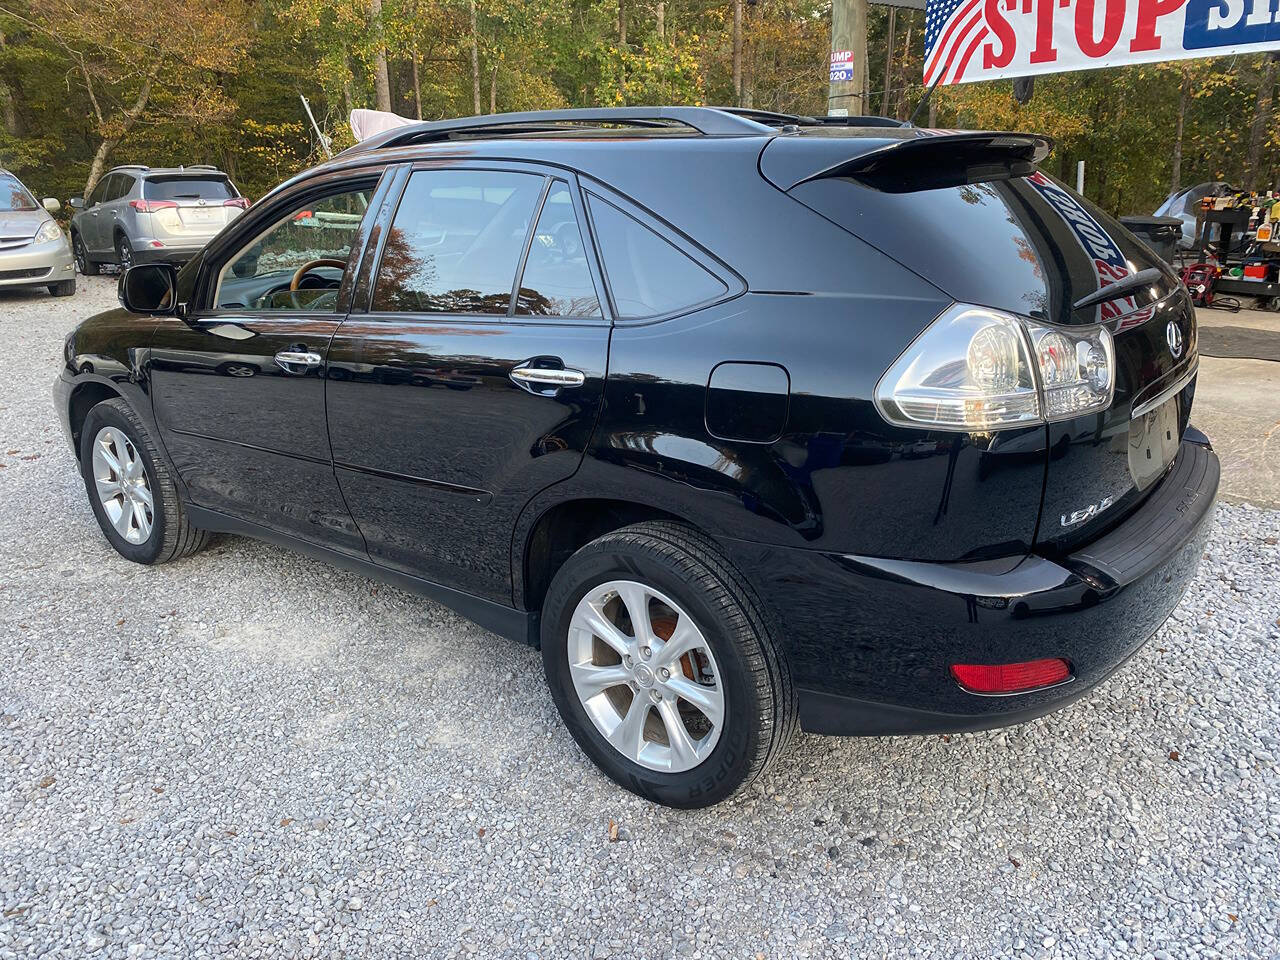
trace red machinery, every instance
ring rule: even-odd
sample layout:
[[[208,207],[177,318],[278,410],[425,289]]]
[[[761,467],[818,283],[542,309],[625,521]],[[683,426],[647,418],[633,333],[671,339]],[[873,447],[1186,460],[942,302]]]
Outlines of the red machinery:
[[[1201,307],[1211,307],[1214,297],[1214,285],[1221,272],[1221,267],[1217,264],[1205,262],[1200,262],[1188,266],[1183,269],[1181,276],[1181,280],[1191,295],[1195,305]]]

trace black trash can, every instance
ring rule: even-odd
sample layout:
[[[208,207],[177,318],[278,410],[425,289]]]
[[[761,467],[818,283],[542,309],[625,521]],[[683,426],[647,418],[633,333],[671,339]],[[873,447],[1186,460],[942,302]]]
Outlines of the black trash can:
[[[1146,216],[1127,216],[1119,218],[1122,224],[1150,247],[1166,262],[1172,264],[1175,257],[1177,241],[1182,237],[1182,221],[1176,217]]]

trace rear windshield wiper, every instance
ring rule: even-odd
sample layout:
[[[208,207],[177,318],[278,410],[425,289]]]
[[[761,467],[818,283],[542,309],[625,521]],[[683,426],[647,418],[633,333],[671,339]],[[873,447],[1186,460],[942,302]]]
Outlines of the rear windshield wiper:
[[[1153,267],[1143,270],[1111,283],[1079,299],[1073,306],[1073,310],[1079,310],[1126,296],[1140,288],[1155,283],[1164,276],[1161,270]]]

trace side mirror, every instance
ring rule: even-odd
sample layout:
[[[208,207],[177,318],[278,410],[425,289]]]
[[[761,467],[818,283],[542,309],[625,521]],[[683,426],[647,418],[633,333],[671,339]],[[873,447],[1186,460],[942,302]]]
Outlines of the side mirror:
[[[125,309],[133,313],[168,316],[177,314],[175,303],[176,289],[176,269],[169,263],[151,263],[132,266],[121,275],[118,285],[118,299]]]
[[[79,197],[71,197],[68,202],[71,207],[76,210],[84,209],[85,204],[83,198]]]
[[[55,198],[47,197],[42,200],[42,204],[45,210],[51,214],[56,214],[60,212],[61,208],[61,203]]]

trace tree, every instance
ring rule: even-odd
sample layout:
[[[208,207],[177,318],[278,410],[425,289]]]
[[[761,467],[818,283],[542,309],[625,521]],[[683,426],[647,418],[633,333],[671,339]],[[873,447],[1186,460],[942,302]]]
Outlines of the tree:
[[[1248,154],[1246,165],[1245,190],[1254,190],[1259,182],[1263,147],[1274,118],[1273,103],[1277,54],[1272,52],[1266,56],[1260,78],[1250,131]]]
[[[1,11],[42,36],[66,55],[74,81],[82,86],[91,109],[91,123],[97,141],[88,168],[82,195],[88,198],[117,146],[141,122],[180,121],[190,129],[222,122],[233,110],[222,93],[220,81],[240,67],[249,44],[249,21],[244,0],[149,0],[144,6],[130,0],[30,0],[24,12],[11,3],[0,4]]]

